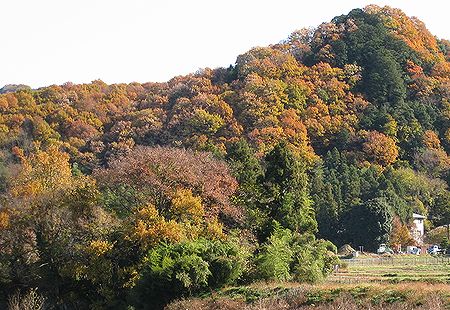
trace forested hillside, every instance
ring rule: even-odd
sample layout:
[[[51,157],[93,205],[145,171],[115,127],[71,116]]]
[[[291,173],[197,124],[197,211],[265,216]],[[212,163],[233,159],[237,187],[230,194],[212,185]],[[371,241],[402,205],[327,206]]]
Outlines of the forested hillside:
[[[301,29],[276,45],[255,48],[237,57],[235,65],[228,68],[206,69],[162,83],[106,84],[99,80],[89,84],[52,86],[33,90],[23,85],[11,85],[1,89],[0,102],[0,308],[14,294],[24,294],[31,289],[45,297],[48,305],[63,309],[156,308],[176,297],[195,294],[235,283],[247,283],[258,279],[316,282],[326,277],[336,263],[336,247],[347,243],[374,251],[379,243],[404,244],[412,242],[408,230],[414,212],[427,216],[427,229],[450,222],[450,157],[450,42],[433,36],[419,19],[407,17],[401,10],[370,6],[336,18],[313,29]]]

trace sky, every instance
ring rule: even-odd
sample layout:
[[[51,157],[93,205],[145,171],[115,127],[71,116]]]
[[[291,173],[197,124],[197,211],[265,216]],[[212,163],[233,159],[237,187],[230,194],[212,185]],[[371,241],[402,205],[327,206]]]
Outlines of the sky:
[[[415,16],[424,21],[430,31],[439,38],[450,39],[450,24],[449,20],[450,0],[387,0],[383,1],[343,0],[276,0],[272,1],[234,0],[221,1],[207,0],[12,0],[1,0],[0,5],[0,86],[7,84],[25,84],[35,88],[68,82],[85,83],[100,79],[107,83],[152,82],[166,81],[175,76],[194,72],[201,68],[227,67],[235,62],[237,56],[256,46],[265,46],[281,41],[294,31],[306,27],[316,27],[323,22],[330,21],[334,16],[346,14],[353,8],[361,8],[369,4],[386,5],[402,9],[408,16]]]

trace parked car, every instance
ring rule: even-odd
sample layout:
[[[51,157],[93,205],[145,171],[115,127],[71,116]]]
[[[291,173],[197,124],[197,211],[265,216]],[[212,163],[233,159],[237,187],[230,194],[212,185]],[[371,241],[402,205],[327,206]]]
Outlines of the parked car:
[[[394,253],[392,249],[391,249],[385,244],[380,244],[379,248],[377,250],[377,254],[392,254]]]
[[[427,250],[428,253],[432,255],[441,254],[439,253],[444,253],[444,251],[438,246],[440,245],[431,245]]]
[[[421,248],[416,246],[407,246],[407,254],[418,255],[422,254],[421,253]]]

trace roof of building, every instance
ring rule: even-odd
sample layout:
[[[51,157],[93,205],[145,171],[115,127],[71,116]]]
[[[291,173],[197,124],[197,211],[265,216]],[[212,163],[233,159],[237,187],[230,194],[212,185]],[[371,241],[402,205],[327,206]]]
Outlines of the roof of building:
[[[426,217],[422,215],[415,213],[413,213],[413,218],[416,219],[426,219]]]

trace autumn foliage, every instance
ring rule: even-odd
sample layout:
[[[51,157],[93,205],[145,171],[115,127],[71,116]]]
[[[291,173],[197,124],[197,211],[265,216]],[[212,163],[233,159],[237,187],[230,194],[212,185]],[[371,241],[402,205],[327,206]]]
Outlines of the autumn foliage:
[[[280,43],[264,47],[256,47],[237,57],[236,63],[228,68],[205,69],[161,83],[107,84],[99,80],[86,84],[67,83],[34,89],[21,85],[0,88],[0,309],[15,292],[43,292],[50,307],[70,309],[146,309],[154,300],[160,306],[174,298],[205,293],[222,286],[259,280],[291,280],[313,282],[324,278],[336,265],[335,244],[365,245],[367,249],[374,249],[381,243],[406,246],[414,243],[409,232],[413,212],[427,216],[426,228],[447,224],[450,220],[450,157],[450,42],[433,36],[421,21],[396,9],[371,5],[334,18],[313,29],[297,30]]]

